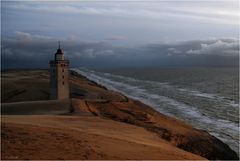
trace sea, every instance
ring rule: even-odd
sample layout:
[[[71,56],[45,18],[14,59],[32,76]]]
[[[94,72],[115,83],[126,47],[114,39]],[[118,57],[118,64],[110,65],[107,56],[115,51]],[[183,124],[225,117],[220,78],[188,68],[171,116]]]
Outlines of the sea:
[[[110,90],[119,92],[131,98],[142,101],[144,103],[151,106],[156,110],[164,114],[184,121],[190,124],[197,129],[205,130],[225,143],[239,155],[239,84],[239,71],[238,67],[182,67],[128,68],[122,68],[98,70],[92,70],[82,67],[77,68],[71,69],[106,87]]]

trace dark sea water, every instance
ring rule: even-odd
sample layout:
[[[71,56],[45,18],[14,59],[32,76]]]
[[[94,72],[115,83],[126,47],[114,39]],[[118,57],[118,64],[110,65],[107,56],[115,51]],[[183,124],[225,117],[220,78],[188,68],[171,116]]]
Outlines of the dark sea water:
[[[180,119],[192,125],[196,128],[207,131],[227,144],[235,151],[238,153],[239,145],[239,83],[238,68],[215,68],[211,67],[207,68],[185,67],[187,68],[150,68],[122,69],[95,71],[84,68],[78,68],[72,69],[94,81],[107,87],[108,89],[120,92],[127,96],[141,101],[151,106],[156,110],[167,115]]]

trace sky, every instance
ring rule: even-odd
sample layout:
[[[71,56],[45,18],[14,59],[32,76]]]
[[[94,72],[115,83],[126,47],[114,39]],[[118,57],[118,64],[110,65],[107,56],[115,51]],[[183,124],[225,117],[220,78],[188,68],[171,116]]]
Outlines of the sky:
[[[234,66],[238,65],[239,46],[239,1],[223,0],[197,0],[141,1],[134,0],[102,1],[44,1],[1,1],[1,68],[48,68],[48,61],[53,58],[55,52],[58,47],[58,41],[61,40],[61,46],[66,56],[70,61],[71,67],[82,66],[93,68],[134,67],[163,66]]]

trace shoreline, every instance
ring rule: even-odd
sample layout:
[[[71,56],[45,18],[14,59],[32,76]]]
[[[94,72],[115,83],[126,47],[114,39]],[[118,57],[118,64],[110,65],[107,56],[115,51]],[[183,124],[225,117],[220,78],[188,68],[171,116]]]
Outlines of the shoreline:
[[[102,118],[116,121],[121,122],[143,128],[150,132],[157,134],[159,138],[160,138],[166,141],[170,144],[179,148],[199,155],[204,157],[208,159],[238,159],[235,153],[225,144],[221,141],[207,133],[201,130],[198,130],[187,124],[174,118],[169,117],[162,114],[155,110],[151,107],[140,102],[127,97],[117,92],[109,90],[105,87],[91,80],[90,80],[76,72],[71,71],[71,76],[70,81],[72,86],[71,89],[73,89],[71,93],[72,102],[72,106],[74,115],[80,115],[83,113],[88,114]],[[172,127],[173,123],[176,127]],[[44,74],[45,78],[48,75]]]
[[[198,129],[208,131],[212,135],[223,141],[225,143],[239,155],[239,147],[238,143],[239,141],[238,120],[229,117],[229,111],[234,112],[235,118],[238,112],[236,107],[231,108],[233,103],[226,98],[216,94],[208,93],[204,93],[196,90],[195,92],[192,88],[184,87],[179,88],[179,87],[172,84],[170,82],[165,84],[160,81],[149,81],[141,78],[139,74],[135,77],[130,76],[128,71],[126,71],[126,74],[120,72],[96,71],[88,69],[74,68],[74,70],[85,76],[90,79],[95,81],[111,90],[119,92],[129,97],[142,102],[150,106],[155,110],[168,116],[181,120],[190,124],[194,127]],[[223,110],[229,106],[228,111]],[[82,69],[79,72],[78,69]],[[138,70],[135,72],[140,72]]]

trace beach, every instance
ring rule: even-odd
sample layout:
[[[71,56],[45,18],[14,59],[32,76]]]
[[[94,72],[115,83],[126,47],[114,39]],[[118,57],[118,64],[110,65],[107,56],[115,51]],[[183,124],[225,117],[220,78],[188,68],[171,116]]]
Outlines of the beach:
[[[165,115],[155,110],[149,106],[139,101],[135,100],[115,91],[108,90],[107,88],[90,80],[74,71],[70,71],[70,83],[71,95],[70,100],[57,101],[49,100],[49,74],[47,70],[11,70],[2,72],[2,90],[1,105],[2,117],[1,121],[2,129],[2,159],[99,159],[137,159],[198,160],[210,159],[215,160],[238,159],[237,154],[221,141],[207,132],[193,128],[190,124]]]

